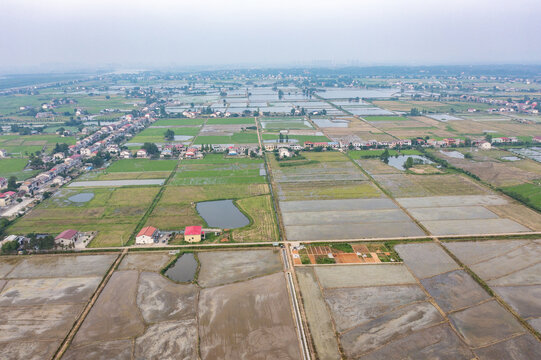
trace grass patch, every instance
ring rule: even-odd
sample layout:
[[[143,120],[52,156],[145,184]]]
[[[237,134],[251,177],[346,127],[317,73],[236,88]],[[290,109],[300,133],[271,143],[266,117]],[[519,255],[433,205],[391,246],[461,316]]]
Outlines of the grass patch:
[[[228,118],[210,118],[206,121],[208,125],[231,124],[238,124],[255,125],[255,118],[247,117],[232,117]]]
[[[155,172],[166,171],[170,172],[174,169],[177,163],[177,160],[161,160],[139,159],[120,159],[112,164],[107,170],[108,173],[117,172],[148,172],[146,171]]]
[[[185,126],[202,125],[205,121],[205,119],[201,119],[181,118],[170,118],[166,119],[161,119],[152,124],[152,126]]]
[[[537,180],[539,181],[532,183],[528,183],[505,187],[501,188],[504,193],[529,206],[541,212],[541,181]]]
[[[256,132],[246,131],[247,132],[235,133],[230,136],[199,136],[195,139],[194,144],[252,144],[250,143],[258,144],[258,137]]]

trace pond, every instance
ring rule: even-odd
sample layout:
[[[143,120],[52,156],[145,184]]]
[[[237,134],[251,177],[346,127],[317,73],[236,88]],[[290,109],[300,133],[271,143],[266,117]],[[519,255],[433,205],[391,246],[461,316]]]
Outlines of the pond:
[[[230,229],[242,227],[248,225],[250,222],[248,218],[236,207],[232,200],[220,200],[216,201],[197,202],[196,208],[200,216],[205,220],[209,227],[215,227],[225,229]]]
[[[503,160],[508,161],[517,161],[521,160],[521,158],[514,156],[505,156],[500,158]]]
[[[441,153],[446,156],[453,158],[464,159],[464,155],[458,151],[446,151],[440,150],[440,154]]]
[[[403,166],[407,159],[412,157],[414,161],[421,161],[425,164],[430,164],[434,163],[427,158],[423,156],[415,155],[396,155],[398,156],[393,156],[389,157],[389,160],[388,165],[392,166],[399,170],[405,170],[404,166]]]
[[[68,198],[69,201],[79,203],[84,203],[89,201],[94,197],[94,193],[79,193]]]
[[[193,281],[196,273],[198,264],[193,253],[185,253],[177,259],[173,266],[168,268],[165,274],[168,278],[176,282],[189,282]]]

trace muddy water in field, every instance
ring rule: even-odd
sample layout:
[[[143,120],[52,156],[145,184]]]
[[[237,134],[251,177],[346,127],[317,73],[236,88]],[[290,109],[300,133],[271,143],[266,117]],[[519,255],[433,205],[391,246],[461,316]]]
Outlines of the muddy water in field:
[[[396,155],[398,156],[393,156],[389,157],[389,160],[388,165],[392,166],[397,169],[400,170],[405,170],[404,165],[404,164],[408,158],[412,158],[415,162],[419,161],[425,164],[430,164],[434,163],[427,158],[423,156],[415,155]]]
[[[194,280],[195,274],[197,270],[197,262],[193,253],[186,253],[179,257],[173,266],[172,266],[164,273],[167,277],[176,282],[190,282]]]
[[[210,227],[214,227],[231,229],[245,226],[250,223],[249,219],[236,207],[232,200],[220,200],[218,201],[209,201],[197,203],[196,207],[198,212]]]

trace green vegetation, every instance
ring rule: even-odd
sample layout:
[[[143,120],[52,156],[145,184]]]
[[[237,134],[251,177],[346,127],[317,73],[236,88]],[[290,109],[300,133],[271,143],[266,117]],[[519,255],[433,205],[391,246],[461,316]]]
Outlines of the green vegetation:
[[[335,264],[336,262],[337,261],[333,258],[331,258],[324,256],[317,256],[316,259],[316,263],[319,264]]]
[[[303,143],[308,141],[313,142],[327,142],[331,141],[325,136],[313,135],[298,135],[288,134],[286,139],[293,140],[297,140],[298,143],[302,145]],[[262,135],[262,139],[265,140],[279,140],[280,136],[279,134],[267,133],[266,133]]]
[[[244,158],[226,158],[222,155],[218,154],[211,154],[200,160],[182,162],[171,184],[176,185],[206,185],[229,184],[239,184],[262,183],[266,182],[265,176],[260,176],[260,169],[262,165],[262,160],[258,159]]]
[[[12,176],[16,177],[19,182],[35,175],[39,171],[23,171],[28,163],[28,159],[22,158],[8,158],[6,159],[0,159],[0,177],[5,177],[6,179]]]
[[[111,189],[103,188],[81,189],[74,190],[70,189],[61,189],[55,195],[44,201],[24,217],[17,219],[6,231],[12,234],[42,233],[57,234],[70,228],[82,231],[98,231],[98,236],[91,242],[90,247],[113,246],[119,246],[126,243],[137,225],[159,190],[157,187],[127,187]],[[70,197],[82,193],[91,193],[95,197],[84,203],[69,201]]]
[[[168,119],[161,119],[152,124],[152,127],[163,126],[185,126],[202,125],[205,121],[206,120],[202,119],[180,118],[172,118]]]
[[[245,131],[247,132],[235,133],[230,136],[198,136],[193,143],[198,144],[251,144],[249,143],[258,144],[258,137],[256,131]]]
[[[114,162],[107,170],[108,173],[115,172],[158,172],[171,171],[176,167],[177,160],[161,160],[139,159],[121,159]]]
[[[161,143],[173,141],[165,138],[165,136],[168,131],[172,131],[174,135],[195,136],[199,133],[200,127],[162,128],[149,127],[144,130],[138,134],[132,139],[129,141],[132,143],[143,143],[147,142],[156,143]]]
[[[207,124],[209,125],[224,124],[238,124],[255,125],[255,119],[250,117],[232,117],[228,118],[211,118],[207,120]]]
[[[541,181],[537,180],[539,181],[532,183],[526,183],[518,185],[500,188],[504,193],[529,206],[541,212]]]

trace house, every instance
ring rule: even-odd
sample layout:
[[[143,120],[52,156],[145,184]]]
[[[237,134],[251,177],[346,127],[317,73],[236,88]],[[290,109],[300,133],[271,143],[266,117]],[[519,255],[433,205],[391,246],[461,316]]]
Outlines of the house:
[[[0,189],[2,189],[6,187],[7,187],[8,183],[7,179],[3,177],[0,177]]]
[[[53,159],[56,160],[63,160],[65,157],[64,153],[58,152],[60,153],[57,153],[53,154]]]
[[[149,226],[148,227],[144,227],[138,234],[136,237],[136,244],[153,244],[158,232],[158,231],[155,227]]]
[[[283,147],[278,149],[279,158],[282,158],[287,157],[287,158],[291,157],[291,152],[288,150],[290,149],[284,148]]]
[[[69,229],[64,231],[57,236],[55,238],[55,244],[63,246],[68,246],[73,244],[77,241],[78,237],[78,231],[73,229]]]
[[[490,150],[492,146],[490,145],[492,144],[486,141],[483,141],[478,144],[478,148],[482,150]]]
[[[228,155],[230,156],[234,156],[238,155],[238,149],[235,147],[230,147],[228,150]]]
[[[196,154],[199,151],[195,148],[188,148],[185,154],[185,157],[188,158],[194,158]]]
[[[533,138],[533,142],[537,143],[541,143],[541,136],[534,136]]]
[[[201,226],[188,226],[185,228],[184,235],[184,240],[191,243],[196,242],[200,242],[203,236],[204,239],[204,233]]]
[[[147,158],[148,156],[148,154],[146,150],[145,149],[141,149],[137,151],[137,158]]]
[[[132,156],[131,155],[130,151],[126,150],[124,150],[120,152],[120,157],[124,159],[128,159]]]
[[[275,144],[273,143],[268,143],[264,144],[264,147],[266,151],[273,151],[275,148]]]
[[[4,149],[0,149],[0,158],[6,158],[8,154],[6,150]]]
[[[7,191],[9,192],[1,193],[0,194],[0,207],[2,207],[7,206],[11,204],[15,198],[16,194],[16,192],[12,191]]]

